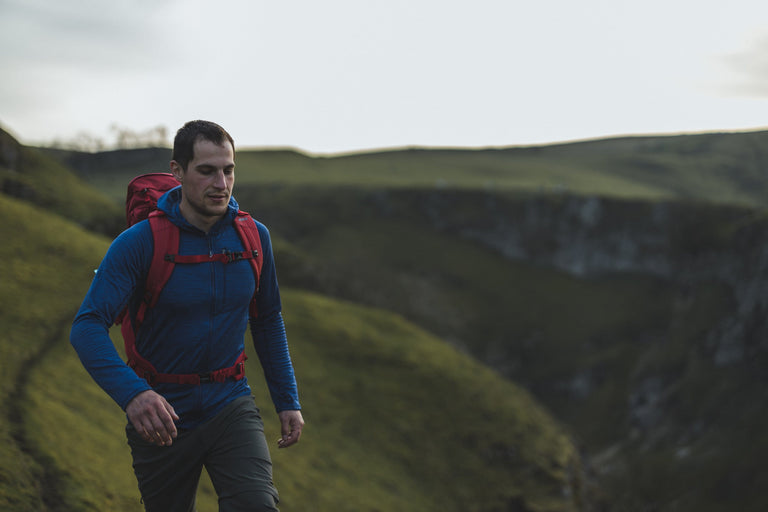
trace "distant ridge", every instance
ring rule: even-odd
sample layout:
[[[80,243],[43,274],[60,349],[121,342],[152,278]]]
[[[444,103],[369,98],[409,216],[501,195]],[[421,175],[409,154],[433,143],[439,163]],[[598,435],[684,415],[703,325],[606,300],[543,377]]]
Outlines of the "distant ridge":
[[[237,155],[239,183],[328,186],[473,188],[487,190],[515,190],[529,192],[552,192],[640,199],[676,199],[733,204],[763,208],[768,197],[768,130],[755,132],[628,136],[544,145],[491,148],[430,148],[412,147],[335,155],[315,156],[284,148],[241,150]],[[168,169],[169,149],[149,148],[95,153],[43,151],[69,166],[103,190],[109,189],[106,179],[123,183],[140,172]],[[116,192],[109,195],[119,201],[123,197]]]

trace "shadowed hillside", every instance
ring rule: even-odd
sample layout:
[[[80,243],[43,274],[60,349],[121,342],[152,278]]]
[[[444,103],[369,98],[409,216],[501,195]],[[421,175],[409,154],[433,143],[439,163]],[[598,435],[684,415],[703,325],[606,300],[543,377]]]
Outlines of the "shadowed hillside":
[[[0,128],[0,191],[5,196],[17,198],[67,218],[91,230],[103,233],[114,233],[118,227],[116,221],[119,217],[120,207],[83,182],[68,168],[55,159],[47,156],[41,151],[21,145],[7,133]]]

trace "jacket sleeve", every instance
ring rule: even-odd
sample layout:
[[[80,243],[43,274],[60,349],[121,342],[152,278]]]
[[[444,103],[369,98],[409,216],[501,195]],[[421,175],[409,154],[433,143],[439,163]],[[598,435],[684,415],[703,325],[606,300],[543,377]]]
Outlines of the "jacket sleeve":
[[[273,402],[277,411],[301,409],[293,367],[289,351],[286,332],[281,311],[281,303],[270,237],[266,227],[257,222],[262,245],[263,263],[257,299],[258,317],[249,319],[255,348],[265,375],[266,382]]]
[[[70,335],[70,341],[87,371],[102,389],[123,409],[140,392],[151,389],[145,380],[139,378],[131,368],[127,366],[118,353],[109,335],[109,330],[120,313],[125,309],[139,284],[139,280],[149,267],[152,253],[152,239],[148,223],[140,223],[123,233],[113,242],[96,272],[90,287],[73,323]]]

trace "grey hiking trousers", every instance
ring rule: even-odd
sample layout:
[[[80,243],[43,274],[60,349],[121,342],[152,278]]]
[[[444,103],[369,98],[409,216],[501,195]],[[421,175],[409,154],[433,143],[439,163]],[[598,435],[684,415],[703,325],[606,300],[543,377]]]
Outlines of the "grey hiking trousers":
[[[193,430],[181,431],[170,447],[158,446],[144,441],[129,422],[126,428],[126,434],[133,458],[133,466],[146,512],[194,512],[197,487],[204,465],[219,496],[219,512],[236,512],[277,511],[278,493],[272,481],[272,464],[263,429],[262,419],[252,397],[247,396],[238,398],[228,405],[214,418]]]

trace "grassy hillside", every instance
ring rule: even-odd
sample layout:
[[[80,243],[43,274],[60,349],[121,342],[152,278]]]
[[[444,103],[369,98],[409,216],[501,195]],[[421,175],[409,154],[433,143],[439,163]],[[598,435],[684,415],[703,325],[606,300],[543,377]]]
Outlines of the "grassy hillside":
[[[0,175],[1,191],[4,195],[17,198],[44,210],[53,212],[71,220],[91,230],[106,233],[114,233],[119,225],[115,221],[120,218],[121,207],[86,184],[69,169],[56,160],[33,148],[22,146],[4,131],[0,130]]]
[[[281,185],[351,186],[413,188],[468,188],[488,190],[521,190],[536,192],[570,193],[646,199],[699,199],[714,202],[762,206],[768,193],[768,132],[753,132],[616,138],[566,144],[490,149],[407,149],[344,155],[312,156],[289,150],[246,150],[242,148],[238,151],[238,182],[246,184]],[[117,187],[114,183],[124,183],[138,172],[167,169],[171,151],[153,149],[93,154],[52,152],[59,158],[88,177],[119,201],[124,197],[124,187]],[[107,176],[117,180],[110,183]]]
[[[0,423],[0,510],[41,510],[48,489],[46,482],[50,476],[45,456],[28,438],[23,423],[23,415],[27,414],[26,399],[26,385],[32,371],[36,369],[42,354],[52,346],[65,340],[73,315],[89,284],[93,269],[97,265],[105,246],[105,241],[80,229],[55,215],[46,214],[42,223],[39,213],[26,203],[0,195],[0,237],[4,241],[0,246],[0,281],[2,285],[0,296],[0,398],[3,413]]]
[[[277,484],[283,493],[283,510],[503,510],[556,511],[579,510],[586,492],[579,457],[568,435],[528,393],[395,314],[285,288],[284,295],[286,317],[308,425],[301,445],[286,451],[273,450]],[[48,510],[136,510],[140,508],[123,434],[124,415],[91,381],[67,343],[69,323],[109,242],[50,212],[41,223],[39,207],[0,194],[0,228],[3,234],[0,304],[0,348],[2,417],[0,421],[0,509],[17,511]],[[254,354],[248,372],[266,421],[268,439],[278,439],[277,418],[268,402]],[[200,489],[200,510],[215,510],[209,484]]]

